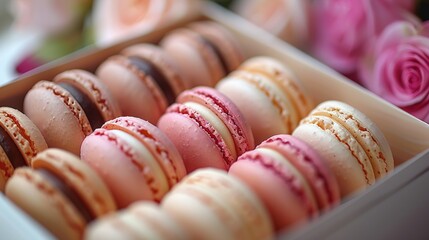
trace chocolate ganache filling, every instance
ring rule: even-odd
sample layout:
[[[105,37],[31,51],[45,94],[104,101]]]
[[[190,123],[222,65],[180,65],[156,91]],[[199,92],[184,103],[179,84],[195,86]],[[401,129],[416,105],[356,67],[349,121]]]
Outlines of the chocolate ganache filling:
[[[37,169],[37,172],[41,174],[44,178],[58,190],[70,201],[81,214],[84,219],[88,223],[95,219],[96,217],[91,211],[89,207],[82,199],[78,193],[72,187],[67,184],[59,177],[54,173],[51,171],[47,169],[39,168],[41,169]]]
[[[0,126],[0,144],[7,156],[10,162],[14,168],[17,168],[22,166],[26,166],[27,164],[23,156],[15,142],[12,138],[3,127]]]
[[[175,102],[175,97],[176,97],[172,87],[169,82],[165,75],[162,72],[156,65],[149,61],[143,58],[136,56],[131,56],[127,58],[129,58],[130,62],[142,72],[149,76],[155,81],[162,91],[167,99],[169,105],[170,105]]]
[[[224,75],[228,74],[231,71],[228,66],[224,57],[224,56],[216,44],[212,43],[209,39],[199,34],[201,42],[212,50],[215,54],[219,60],[222,66],[223,72],[224,70]]]
[[[70,84],[61,82],[63,83],[58,83],[59,87],[60,86],[70,93],[76,101],[77,101],[84,111],[90,123],[92,129],[94,130],[97,128],[101,127],[104,123],[105,122],[103,117],[99,109],[95,103],[84,93],[75,87]]]

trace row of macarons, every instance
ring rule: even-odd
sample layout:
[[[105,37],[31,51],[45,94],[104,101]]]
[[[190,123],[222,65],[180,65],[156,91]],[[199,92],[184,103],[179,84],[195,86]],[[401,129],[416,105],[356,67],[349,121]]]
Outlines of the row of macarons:
[[[34,171],[29,168],[18,168],[6,184],[6,195],[14,202],[58,236],[81,236],[85,230],[86,224],[97,217],[97,209],[101,211],[100,215],[113,211],[118,207],[122,209],[142,200],[149,200],[163,204],[164,198],[182,182],[184,178],[192,178],[194,171],[185,177],[187,165],[196,163],[184,161],[181,152],[176,147],[178,143],[157,127],[142,119],[131,117],[120,117],[107,122],[83,140],[81,155],[82,161],[75,156],[73,161],[79,163],[62,162],[61,151],[53,149],[43,151],[30,161]],[[256,149],[248,149],[229,165],[215,167],[226,170],[240,181],[255,195],[264,210],[270,216],[269,221],[255,225],[255,229],[260,229],[268,236],[297,224],[307,221],[328,210],[339,203],[342,196],[366,187],[371,179],[370,174],[373,170],[372,183],[376,172],[384,172],[371,163],[370,152],[386,155],[379,135],[372,131],[373,127],[358,111],[343,103],[331,101],[320,104],[302,123],[295,131],[293,135],[275,135],[262,142]],[[208,111],[219,111],[217,116],[234,111],[234,107],[225,96],[213,89],[200,87],[183,93],[197,98],[191,104],[205,101],[203,104],[218,103]],[[206,124],[191,126],[187,130],[197,136],[188,146],[200,146],[201,150],[193,149],[199,157],[194,159],[199,166],[193,170],[201,169],[212,166],[210,155],[206,157],[202,154],[215,146],[202,147],[199,143],[205,141],[197,131],[205,131],[212,123],[208,120]],[[190,226],[199,226],[204,229],[212,225],[212,222],[198,222],[196,218],[202,214],[195,210],[195,215],[183,228],[188,235],[199,236]],[[314,118],[331,115],[336,116],[324,121],[327,127],[329,122],[339,125],[326,131],[325,127],[315,130],[320,124],[313,125]],[[173,208],[167,215],[181,223],[186,212],[192,211],[181,204],[174,205],[185,212],[176,212]],[[231,115],[235,120],[223,121],[223,124],[242,122],[244,128],[236,132],[246,131],[244,119],[238,111]],[[2,112],[9,112],[8,119],[25,119],[25,115],[13,109],[2,108]],[[96,229],[123,220],[112,220],[113,217],[95,224],[95,236],[104,232]],[[194,198],[203,205],[214,200],[200,199],[202,193],[191,193],[186,198]],[[368,155],[362,159],[363,151],[353,158],[357,145],[368,151]],[[173,122],[179,130],[188,120],[179,117]],[[358,138],[369,134],[373,140],[365,145]],[[231,207],[226,211],[240,216],[242,209]],[[327,151],[334,155],[326,159],[326,149],[319,148],[326,143],[331,148]],[[230,222],[226,221],[224,234],[231,234]],[[221,206],[207,205],[208,209],[200,210],[206,213]],[[225,220],[215,212],[211,212],[218,222]],[[348,149],[338,136],[347,138]],[[119,234],[133,234],[118,228]],[[368,164],[371,168],[364,169],[360,164]],[[302,133],[312,133],[301,140]],[[241,226],[246,227],[245,219],[241,219]],[[81,170],[76,164],[85,166],[86,170]],[[312,141],[316,144],[311,147],[306,141]],[[224,158],[214,159],[224,164]],[[188,141],[184,135],[180,141]],[[215,191],[209,188],[200,191]],[[198,99],[198,94],[202,95],[204,99]],[[206,114],[200,121],[205,122]],[[347,119],[353,120],[347,124]],[[19,134],[9,134],[15,137]],[[240,128],[239,124],[234,128]]]
[[[270,239],[281,231],[306,222],[331,209],[340,202],[340,189],[335,177],[322,157],[304,141],[290,135],[283,134],[272,136],[254,149],[243,154],[233,163],[228,171],[215,168],[202,167],[186,175],[184,163],[174,145],[160,129],[146,121],[135,117],[120,117],[105,123],[83,142],[81,158],[64,150],[48,148],[37,153],[31,160],[31,167],[18,167],[6,184],[5,193],[8,198],[57,237],[63,239],[137,238],[142,239],[218,239],[219,235],[224,239]]]
[[[9,178],[16,166],[31,165],[31,157],[46,146],[63,148],[79,156],[96,171],[107,186],[120,209],[140,200],[162,201],[164,195],[187,174],[201,168],[211,167],[229,170],[240,178],[258,194],[272,214],[275,227],[278,231],[304,219],[308,219],[321,209],[327,209],[338,202],[338,195],[344,197],[373,183],[376,179],[385,175],[393,169],[393,161],[390,149],[380,130],[363,114],[347,104],[334,101],[323,103],[311,111],[314,106],[297,79],[286,66],[272,58],[260,57],[250,59],[236,67],[234,71],[225,77],[228,71],[222,70],[224,78],[218,83],[202,83],[202,71],[212,77],[217,66],[225,65],[225,61],[213,61],[221,54],[212,46],[203,51],[208,38],[202,41],[199,36],[200,48],[184,47],[194,42],[185,39],[181,30],[173,33],[180,36],[170,44],[183,43],[170,48],[169,52],[179,51],[174,58],[168,58],[167,49],[145,44],[133,46],[124,50],[122,55],[110,57],[98,69],[96,75],[80,70],[67,71],[56,76],[52,82],[42,80],[31,89],[24,100],[24,111],[36,126],[27,132],[9,115],[4,115],[21,134],[11,133],[12,141],[27,143],[25,153],[28,157],[16,165],[8,165],[2,177]],[[234,167],[237,158],[253,151],[254,147],[273,135],[281,133],[293,133],[294,137],[311,145],[322,159],[315,166],[326,164],[331,180],[326,180],[320,172],[325,167],[317,167],[310,172],[317,173],[314,179],[304,181],[302,169],[312,169],[308,166],[296,171],[282,165],[284,161],[276,162],[280,155],[269,150],[257,152],[250,162],[268,170],[260,174],[265,177],[255,179],[248,174],[254,168]],[[166,79],[199,79],[171,96]],[[113,120],[103,123],[122,114],[140,117],[158,125],[162,133],[157,135],[134,118]],[[264,180],[271,169],[284,183],[272,189],[265,186],[275,186],[276,177],[265,183]],[[324,191],[328,192],[323,203],[314,196]],[[217,89],[200,87],[181,92],[196,85],[215,85]],[[180,64],[184,64],[176,74],[166,74]],[[209,56],[208,51],[212,53],[212,61],[204,61],[200,56]],[[160,59],[169,59],[170,65],[164,65]],[[261,152],[272,160],[261,160]],[[288,209],[287,213],[278,210],[279,206]],[[200,72],[198,77],[183,76]],[[310,158],[300,156],[308,164]],[[283,196],[280,189],[288,189]],[[162,101],[168,103],[158,108]],[[47,145],[38,139],[46,139]]]
[[[168,33],[158,44],[136,44],[122,50],[119,54],[111,56],[99,65],[94,74],[81,70],[67,71],[57,75],[50,81],[40,81],[28,92],[25,98],[23,107],[24,111],[42,132],[49,146],[62,148],[78,155],[80,150],[80,145],[85,137],[104,122],[119,116],[135,116],[156,124],[159,118],[182,91],[198,86],[213,86],[223,77],[238,66],[244,59],[241,48],[231,33],[224,27],[214,22],[209,21],[193,22],[187,26]],[[67,134],[67,139],[63,138]]]

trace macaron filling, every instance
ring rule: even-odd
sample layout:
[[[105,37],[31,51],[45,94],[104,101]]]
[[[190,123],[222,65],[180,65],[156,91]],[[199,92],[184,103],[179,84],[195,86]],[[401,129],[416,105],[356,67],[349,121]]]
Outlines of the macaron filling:
[[[15,169],[19,167],[25,166],[27,165],[26,161],[20,151],[14,140],[12,138],[6,131],[3,127],[0,127],[0,144],[7,156],[10,162]]]
[[[122,140],[124,144],[123,147],[128,148],[133,150],[137,158],[132,161],[137,170],[145,175],[145,180],[153,194],[153,199],[156,201],[160,201],[163,196],[169,189],[168,181],[163,170],[156,159],[143,143],[131,135],[123,131],[119,130],[109,130],[109,132]],[[145,184],[143,183],[137,183],[140,184]]]
[[[293,166],[287,158],[276,151],[268,148],[261,147],[254,150],[256,152],[263,155],[270,157],[271,162],[262,160],[261,164],[268,169],[270,169],[273,171],[288,184],[293,192],[298,193],[298,195],[307,208],[307,212],[309,217],[314,217],[317,213],[317,205],[315,196],[310,185],[302,174],[298,170],[295,166]]]
[[[82,199],[77,191],[73,187],[69,185],[64,181],[56,174],[48,169],[40,168],[35,170],[44,177],[47,181],[64,195],[73,205],[79,212],[85,220],[88,223],[95,219],[96,217],[92,212],[89,207]]]
[[[149,61],[140,57],[136,56],[131,56],[127,58],[129,59],[129,61],[142,72],[151,77],[157,84],[164,94],[169,104],[169,105],[173,103],[174,103],[176,95],[175,95],[174,91],[167,78],[157,66]]]
[[[302,160],[302,164],[305,164],[306,168],[311,170],[312,173],[317,180],[319,186],[322,186],[327,198],[329,206],[333,206],[337,201],[334,192],[330,187],[329,182],[325,173],[318,167],[313,158],[306,154],[307,153],[298,146],[290,141],[283,139],[275,137],[271,137],[261,144],[260,147],[268,148],[276,150],[276,144],[281,144],[282,148],[286,151],[291,151],[290,155],[291,154],[296,156],[297,158]],[[319,207],[321,210],[325,206],[319,198]]]
[[[231,166],[235,159],[232,156],[230,150],[229,152],[225,141],[220,134],[214,127],[214,126],[210,124],[208,120],[206,119],[193,109],[183,104],[175,104],[167,110],[170,113],[177,113],[186,116],[197,124],[203,131],[207,133],[214,143],[219,150],[223,157],[224,162],[227,169]]]
[[[223,71],[224,71],[225,74],[224,75],[228,74],[231,70],[229,68],[225,58],[219,48],[207,38],[199,34],[200,35],[198,35],[201,42],[202,43],[213,51],[219,60],[220,63]]]
[[[209,109],[203,105],[198,103],[192,102],[185,102],[184,105],[191,108],[192,109],[198,113],[210,123],[221,136],[222,138],[225,142],[227,147],[234,159],[237,157],[234,141],[227,127],[219,117]]]
[[[65,90],[71,94],[73,98],[77,101],[84,111],[93,130],[102,126],[103,123],[105,122],[102,114],[96,104],[84,93],[77,88],[68,83],[60,82],[62,83],[58,83],[58,85],[65,89]]]

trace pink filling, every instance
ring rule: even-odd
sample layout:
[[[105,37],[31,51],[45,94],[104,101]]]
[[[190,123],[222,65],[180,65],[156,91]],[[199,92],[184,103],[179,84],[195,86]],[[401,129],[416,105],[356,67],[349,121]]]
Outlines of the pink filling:
[[[129,158],[131,162],[138,170],[140,172],[143,174],[144,178],[150,189],[153,194],[155,200],[159,202],[162,199],[158,199],[157,195],[158,195],[159,190],[154,185],[155,181],[154,177],[149,174],[144,172],[143,169],[144,171],[145,166],[140,163],[141,162],[137,160],[135,155],[133,149],[127,145],[120,139],[119,139],[114,135],[109,132],[109,130],[103,129],[98,129],[93,132],[93,135],[103,137],[107,140],[113,142],[118,148],[121,152]]]
[[[243,160],[248,160],[257,163],[261,165],[272,172],[280,178],[287,184],[290,189],[298,198],[302,200],[307,210],[307,216],[314,216],[316,209],[313,208],[308,198],[302,188],[301,188],[299,180],[290,173],[287,168],[282,168],[282,166],[276,165],[272,159],[266,156],[263,156],[259,153],[253,151],[249,151],[239,157],[238,161]]]
[[[217,111],[221,113],[224,118],[225,119],[221,119],[225,121],[225,120],[230,124],[226,124],[229,130],[233,132],[234,140],[236,147],[237,154],[240,155],[245,152],[249,150],[249,146],[248,145],[245,137],[243,136],[245,135],[234,117],[233,118],[234,114],[230,112],[229,108],[223,104],[223,102],[219,99],[212,95],[203,91],[196,90],[196,91],[192,92],[194,93],[202,98],[207,102],[213,103],[214,106]]]
[[[186,116],[192,120],[203,130],[208,134],[215,144],[223,156],[224,162],[228,170],[232,164],[235,160],[227,149],[226,143],[220,135],[211,124],[198,113],[190,108],[184,105],[180,104],[173,104],[166,112],[172,112],[181,114]]]
[[[323,185],[324,189],[328,196],[328,200],[331,205],[336,203],[332,192],[330,188],[327,180],[325,176],[320,170],[310,157],[307,155],[300,149],[292,144],[288,141],[280,138],[271,138],[267,140],[264,142],[269,143],[280,143],[281,145],[285,145],[292,149],[296,154],[302,156],[302,158],[308,165],[312,166],[315,171],[316,175],[316,176],[319,180],[323,182]]]
[[[177,168],[174,162],[169,155],[169,153],[155,138],[148,130],[141,126],[140,126],[132,121],[130,121],[126,119],[115,119],[111,121],[112,124],[116,124],[120,126],[122,126],[126,128],[130,128],[134,131],[138,132],[143,137],[151,139],[155,144],[156,150],[160,157],[161,156],[165,156],[165,157],[173,168],[174,172],[174,176],[168,176],[173,180],[169,182],[171,188],[174,184],[172,183],[176,183],[180,180],[177,174]],[[169,174],[164,170],[166,169],[163,169],[166,174]]]

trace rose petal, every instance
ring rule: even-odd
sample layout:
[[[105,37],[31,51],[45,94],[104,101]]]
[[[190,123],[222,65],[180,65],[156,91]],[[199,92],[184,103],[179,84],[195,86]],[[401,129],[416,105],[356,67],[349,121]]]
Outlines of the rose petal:
[[[402,41],[402,40],[407,38],[411,36],[417,35],[418,33],[414,26],[409,22],[403,21],[399,21],[391,24],[387,26],[383,32],[379,37],[377,41],[376,54],[380,54],[382,52],[386,49],[393,47]]]

